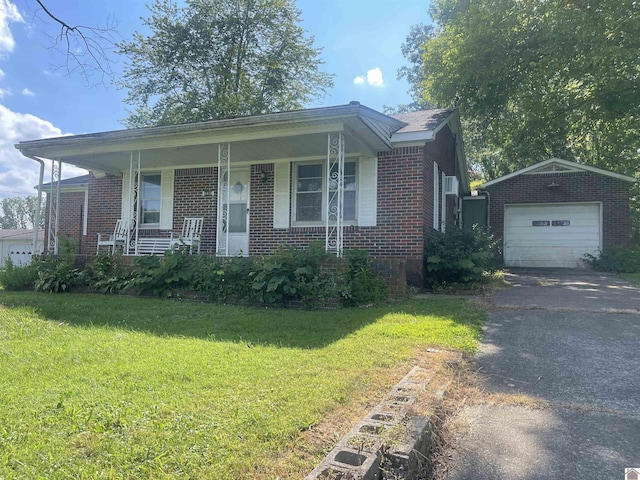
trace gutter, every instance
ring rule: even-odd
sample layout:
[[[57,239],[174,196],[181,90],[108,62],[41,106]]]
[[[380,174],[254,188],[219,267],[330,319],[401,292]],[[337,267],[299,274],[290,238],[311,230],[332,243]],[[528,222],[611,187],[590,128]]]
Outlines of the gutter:
[[[28,154],[24,152],[22,152],[24,156],[33,160],[39,163],[40,165],[39,181],[37,191],[37,200],[35,208],[34,226],[34,230],[33,251],[32,256],[36,254],[38,251],[37,247],[38,243],[39,226],[40,218],[40,214],[42,195],[42,186],[44,177],[44,173],[45,165],[43,160],[34,156]]]

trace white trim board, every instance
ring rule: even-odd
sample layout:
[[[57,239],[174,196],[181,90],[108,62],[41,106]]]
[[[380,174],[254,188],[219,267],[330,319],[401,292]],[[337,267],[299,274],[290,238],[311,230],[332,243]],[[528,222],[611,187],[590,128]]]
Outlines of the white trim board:
[[[530,166],[503,176],[485,183],[479,186],[478,189],[483,189],[520,175],[530,173],[535,170],[541,168],[554,164],[560,165],[571,169],[575,171],[580,170],[607,176],[632,183],[636,182],[635,178],[609,171],[598,168],[580,164],[573,162],[557,158],[552,158]]]

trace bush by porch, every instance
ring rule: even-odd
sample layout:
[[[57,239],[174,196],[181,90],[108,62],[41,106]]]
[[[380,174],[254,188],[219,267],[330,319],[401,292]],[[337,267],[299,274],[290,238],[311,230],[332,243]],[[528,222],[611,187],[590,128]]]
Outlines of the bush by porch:
[[[208,255],[191,255],[185,250],[168,251],[164,256],[129,257],[98,255],[83,265],[78,265],[72,242],[61,241],[60,256],[43,256],[28,266],[16,267],[9,262],[0,273],[0,284],[11,290],[33,289],[46,292],[65,292],[80,287],[87,287],[93,291],[103,293],[118,293],[123,292],[171,297],[178,297],[194,293],[201,298],[207,298],[213,301],[249,304],[285,305],[292,302],[301,302],[304,306],[312,308],[341,301],[348,305],[366,304],[385,301],[388,296],[388,289],[384,281],[373,274],[371,261],[366,251],[358,250],[347,250],[343,259],[326,252],[320,243],[313,243],[306,251],[282,246],[273,256],[256,258],[234,257],[219,258]]]

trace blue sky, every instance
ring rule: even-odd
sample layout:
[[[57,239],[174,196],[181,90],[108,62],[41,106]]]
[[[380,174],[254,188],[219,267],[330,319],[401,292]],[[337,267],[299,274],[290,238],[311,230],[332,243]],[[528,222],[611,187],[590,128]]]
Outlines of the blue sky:
[[[37,181],[38,164],[21,156],[13,146],[17,141],[56,136],[122,129],[121,120],[126,117],[125,92],[117,89],[107,78],[103,85],[98,75],[89,80],[97,85],[87,85],[84,77],[77,72],[67,73],[64,68],[65,57],[51,48],[51,37],[56,35],[58,28],[40,9],[35,0],[0,0],[0,198],[31,194]],[[315,37],[315,46],[323,48],[324,71],[334,74],[334,88],[324,99],[311,103],[309,107],[345,104],[354,99],[381,112],[384,104],[392,106],[409,101],[407,82],[396,80],[398,68],[406,63],[400,49],[412,25],[429,21],[427,0],[296,0],[303,17],[302,27]],[[46,0],[45,4],[51,12],[71,25],[103,26],[111,21],[121,38],[129,39],[134,31],[143,29],[141,18],[147,16],[146,2],[135,0]],[[63,165],[63,178],[85,173],[80,170]],[[116,74],[121,70],[124,59],[111,56],[111,64]]]

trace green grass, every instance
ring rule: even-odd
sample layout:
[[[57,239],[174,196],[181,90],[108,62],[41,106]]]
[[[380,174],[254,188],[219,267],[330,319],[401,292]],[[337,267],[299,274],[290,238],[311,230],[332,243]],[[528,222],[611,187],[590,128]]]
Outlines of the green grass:
[[[620,275],[622,276],[622,277],[631,282],[637,285],[640,285],[640,273],[625,273]]]
[[[274,457],[285,451],[299,433],[320,421],[322,416],[366,389],[369,375],[406,362],[418,346],[435,346],[475,351],[484,315],[469,304],[454,299],[410,301],[398,306],[319,312],[266,309],[113,296],[0,292],[0,365],[0,478],[204,478],[209,479],[276,478],[269,469]]]

